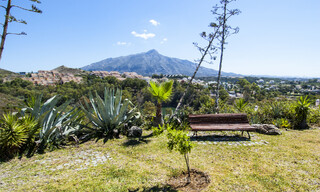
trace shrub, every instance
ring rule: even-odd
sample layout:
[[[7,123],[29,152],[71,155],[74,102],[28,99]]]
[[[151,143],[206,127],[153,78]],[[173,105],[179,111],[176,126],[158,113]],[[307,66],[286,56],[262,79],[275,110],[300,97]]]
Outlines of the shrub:
[[[158,127],[152,127],[152,131],[153,131],[152,135],[154,136],[158,136],[162,134],[164,131],[167,125],[165,124],[162,125],[162,127],[159,123]]]
[[[310,109],[310,113],[307,119],[307,122],[313,125],[320,126],[320,106],[317,108],[312,108]]]
[[[290,122],[286,119],[282,118],[280,119],[279,117],[277,120],[276,118],[273,122],[274,125],[279,128],[290,128],[291,126]]]

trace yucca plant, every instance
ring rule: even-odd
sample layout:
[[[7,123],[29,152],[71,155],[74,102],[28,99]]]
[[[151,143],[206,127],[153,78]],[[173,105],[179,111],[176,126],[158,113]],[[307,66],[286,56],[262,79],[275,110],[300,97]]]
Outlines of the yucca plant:
[[[139,118],[140,114],[134,106],[128,99],[122,100],[122,90],[109,89],[105,88],[103,99],[95,91],[95,99],[92,94],[93,93],[89,93],[89,98],[85,98],[83,104],[80,105],[83,111],[88,119],[92,123],[93,127],[86,126],[95,137],[108,139],[111,138],[118,137],[123,128],[125,124],[138,118]]]
[[[3,114],[3,118],[0,121],[0,147],[1,159],[4,158],[10,158],[12,157],[19,152],[19,149],[24,145],[27,140],[28,136],[28,131],[26,127],[27,126],[25,126],[19,122],[17,116],[9,113],[7,114]]]
[[[310,104],[309,100],[307,96],[303,97],[301,95],[297,101],[295,108],[295,122],[294,127],[297,129],[304,129],[308,128],[307,121],[307,117],[309,113],[309,107],[311,103]]]

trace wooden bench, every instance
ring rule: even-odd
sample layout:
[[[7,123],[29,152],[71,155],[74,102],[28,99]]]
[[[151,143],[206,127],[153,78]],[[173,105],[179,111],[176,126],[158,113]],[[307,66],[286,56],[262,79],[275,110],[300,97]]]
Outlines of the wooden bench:
[[[193,132],[194,130],[194,135],[197,135],[197,131],[242,131],[242,136],[245,130],[248,134],[249,139],[251,138],[249,132],[256,131],[256,128],[252,127],[249,123],[247,118],[247,114],[243,113],[234,114],[236,113],[232,114],[211,114],[193,115],[189,115],[189,122]]]

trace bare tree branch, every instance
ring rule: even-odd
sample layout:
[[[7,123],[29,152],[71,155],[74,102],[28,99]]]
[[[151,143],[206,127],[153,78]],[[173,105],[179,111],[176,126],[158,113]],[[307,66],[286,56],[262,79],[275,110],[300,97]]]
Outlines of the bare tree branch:
[[[28,35],[24,32],[20,32],[22,33],[7,33],[7,35],[11,35],[9,34],[16,35]]]
[[[12,4],[12,0],[6,0],[6,6],[0,5],[0,7],[4,8],[6,12],[5,15],[4,23],[0,23],[1,26],[2,24],[2,31],[0,47],[0,59],[1,61],[3,51],[4,49],[5,42],[7,35],[28,35],[24,32],[18,33],[9,33],[7,32],[9,23],[14,22],[25,24],[27,24],[27,22],[25,20],[17,19],[11,14],[11,8],[17,8],[22,10],[27,11],[38,13],[42,13],[42,11],[32,4],[30,9],[16,5],[14,5]],[[29,0],[29,1],[40,4],[41,2],[38,0]]]

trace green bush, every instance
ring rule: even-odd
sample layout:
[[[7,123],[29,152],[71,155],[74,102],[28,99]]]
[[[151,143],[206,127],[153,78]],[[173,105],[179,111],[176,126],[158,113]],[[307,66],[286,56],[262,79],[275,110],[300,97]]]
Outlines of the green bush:
[[[159,123],[158,127],[153,127],[151,128],[153,132],[152,135],[154,136],[158,136],[162,134],[166,128],[166,126],[168,125],[164,124],[161,126]]]
[[[287,119],[282,118],[280,119],[279,117],[277,120],[276,118],[273,122],[273,126],[274,125],[279,128],[291,128],[291,124],[290,123]]]
[[[311,108],[310,110],[310,114],[308,115],[307,122],[311,124],[316,126],[320,126],[320,106],[316,108]]]

